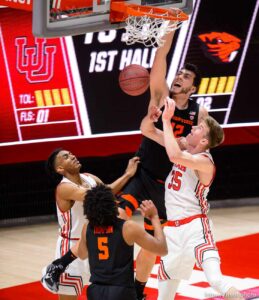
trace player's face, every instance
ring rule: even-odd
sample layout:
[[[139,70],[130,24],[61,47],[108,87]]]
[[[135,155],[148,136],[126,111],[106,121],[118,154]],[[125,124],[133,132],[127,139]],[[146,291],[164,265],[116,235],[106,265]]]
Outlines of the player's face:
[[[66,150],[63,150],[59,152],[56,158],[56,169],[62,171],[62,170],[73,173],[74,172],[79,172],[81,165],[79,161],[77,159],[75,155],[74,155],[70,152]]]
[[[207,145],[208,143],[208,137],[209,129],[205,122],[203,121],[201,121],[198,126],[193,126],[191,132],[187,135],[186,139],[189,145],[193,146],[191,147],[196,147],[198,144],[202,142]]]
[[[188,97],[193,93],[195,92],[196,88],[193,86],[195,75],[193,72],[185,69],[181,69],[176,75],[176,76],[172,83],[170,91],[174,97],[174,95],[184,94]]]

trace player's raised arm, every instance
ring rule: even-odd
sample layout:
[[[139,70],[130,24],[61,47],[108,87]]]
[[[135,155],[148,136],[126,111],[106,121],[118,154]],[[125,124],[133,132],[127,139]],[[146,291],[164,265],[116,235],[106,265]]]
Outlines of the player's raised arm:
[[[75,185],[71,183],[62,183],[57,186],[56,193],[57,200],[66,201],[72,201],[70,200],[77,201],[84,201],[84,198],[86,193],[88,189],[85,187],[80,187]]]
[[[155,141],[161,145],[164,146],[164,141],[163,134],[162,130],[159,129],[155,127],[154,122],[156,122],[160,116],[162,112],[161,111],[157,106],[151,106],[148,108],[148,112],[147,114],[143,119],[140,126],[140,129],[143,135]]]
[[[155,105],[159,107],[161,107],[163,103],[160,100],[169,95],[169,89],[166,80],[167,67],[167,63],[166,59],[168,54],[171,47],[174,34],[174,30],[173,32],[166,34],[164,38],[165,42],[163,46],[157,49],[153,65],[151,70],[150,77],[150,92],[151,94],[150,105]]]
[[[208,116],[209,116],[208,111],[202,106],[200,106],[199,111],[198,120],[198,124]]]
[[[195,170],[210,174],[213,173],[214,165],[209,158],[205,155],[199,154],[206,151],[209,147],[210,142],[209,131],[207,127],[206,122],[202,121],[199,125],[193,127],[192,132],[187,136],[188,142],[187,151],[182,151],[179,146],[173,132],[170,120],[174,114],[175,108],[175,103],[173,99],[167,98],[165,102],[165,109],[162,116],[163,123],[164,139],[165,146],[167,154],[171,162],[176,163]],[[223,133],[219,134],[219,138],[215,145],[217,145],[221,142]],[[221,131],[222,130],[219,125],[218,127]]]
[[[136,157],[131,158],[128,163],[127,167],[123,175],[113,182],[113,183],[106,185],[109,186],[114,194],[118,193],[122,188],[129,180],[131,178],[134,176],[137,170],[138,165],[140,161],[139,157],[136,156]]]
[[[152,201],[150,200],[144,200],[140,207],[142,215],[146,218],[149,218],[154,228],[154,237],[145,231],[143,227],[135,222],[130,220],[125,223],[123,227],[123,236],[126,242],[130,245],[136,243],[143,248],[157,255],[163,256],[167,254],[168,251],[166,241],[160,221],[157,210]]]

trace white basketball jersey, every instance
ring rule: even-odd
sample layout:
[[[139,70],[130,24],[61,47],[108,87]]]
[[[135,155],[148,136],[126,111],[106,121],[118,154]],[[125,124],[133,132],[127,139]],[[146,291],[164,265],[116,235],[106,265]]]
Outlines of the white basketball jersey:
[[[82,228],[86,221],[86,218],[83,213],[83,202],[81,201],[75,201],[73,205],[68,211],[64,212],[61,211],[57,204],[57,211],[58,221],[60,229],[59,230],[62,237],[70,239],[79,239],[81,235]],[[81,179],[84,183],[85,182],[91,186],[91,187],[95,187],[97,183],[96,182],[93,178],[88,175],[84,174],[80,174]],[[79,186],[74,183],[65,177],[63,177],[62,182],[61,180],[60,184],[67,183],[74,184],[72,185]]]
[[[201,183],[194,170],[191,169],[178,164],[174,164],[172,170],[169,174],[166,180],[165,185],[165,202],[167,217],[168,220],[177,220],[192,216],[198,214],[206,214],[209,210],[209,205],[207,201],[207,195],[209,191],[209,187],[212,182],[206,186]],[[196,154],[197,155],[204,155],[209,157],[212,162],[213,162],[211,155],[207,152]]]

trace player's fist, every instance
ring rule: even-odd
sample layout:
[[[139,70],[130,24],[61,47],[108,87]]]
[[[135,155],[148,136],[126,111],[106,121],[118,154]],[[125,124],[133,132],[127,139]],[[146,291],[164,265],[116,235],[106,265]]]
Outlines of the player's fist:
[[[141,204],[140,205],[140,209],[141,213],[145,218],[152,219],[153,217],[158,215],[158,213],[157,209],[154,204],[153,201],[149,200],[143,200]]]
[[[173,117],[175,110],[176,105],[174,100],[168,97],[166,97],[164,103],[165,103],[165,107],[162,115],[162,119],[163,121],[167,121],[171,120],[172,116]]]

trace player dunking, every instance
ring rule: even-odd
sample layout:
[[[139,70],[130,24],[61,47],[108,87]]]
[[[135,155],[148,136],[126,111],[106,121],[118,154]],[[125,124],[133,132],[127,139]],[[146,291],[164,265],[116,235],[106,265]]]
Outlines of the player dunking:
[[[47,167],[50,174],[59,175],[62,179],[56,189],[56,199],[58,219],[60,232],[56,248],[56,259],[65,254],[64,261],[72,262],[64,274],[60,277],[58,294],[60,300],[77,299],[77,295],[81,294],[83,286],[86,284],[87,274],[87,265],[83,262],[79,260],[74,261],[74,257],[69,249],[80,239],[82,227],[85,223],[85,219],[83,211],[83,200],[90,189],[103,182],[99,178],[91,174],[86,173],[82,174],[80,172],[81,164],[71,152],[61,149],[56,149],[49,157],[47,163]],[[130,178],[135,174],[139,160],[137,156],[129,161],[128,166],[124,174],[110,185],[113,192],[117,193]],[[53,291],[48,286],[44,276],[42,284],[49,290],[56,293],[58,289],[54,286]],[[47,271],[50,272],[49,268]]]
[[[189,98],[197,89],[200,83],[201,78],[197,67],[191,64],[187,64],[179,70],[169,90],[165,79],[167,67],[166,58],[171,46],[174,33],[170,33],[165,36],[165,45],[157,50],[151,72],[150,81],[150,87],[151,97],[149,106],[155,105],[159,107],[163,107],[163,99],[170,94],[174,99],[176,103],[176,109],[171,121],[172,126],[176,137],[186,136],[191,130],[192,126],[197,125],[200,120],[207,115],[207,111]],[[172,165],[167,156],[165,149],[147,137],[143,137],[143,139],[137,154],[140,158],[141,163],[136,174],[125,187],[120,198],[121,202],[120,207],[126,210],[129,217],[136,210],[143,199],[152,199],[158,210],[161,223],[165,223],[166,215],[164,200],[164,183]],[[138,299],[144,298],[143,291],[147,280],[155,262],[156,256],[148,251],[141,249],[137,258],[136,269],[136,278],[135,282]],[[151,234],[153,229],[149,221],[145,219],[145,227]],[[160,118],[155,127],[162,129],[162,123]]]
[[[232,285],[225,281],[221,273],[219,255],[213,237],[211,229],[211,223],[207,215],[209,208],[206,197],[215,175],[215,166],[208,149],[215,147],[221,143],[224,138],[223,130],[217,122],[211,117],[207,117],[202,120],[198,126],[193,126],[191,133],[186,136],[186,151],[182,151],[179,147],[174,135],[171,124],[171,120],[175,112],[176,103],[168,97],[165,102],[165,108],[162,115],[163,123],[163,131],[156,128],[153,123],[162,112],[156,106],[150,107],[148,114],[143,120],[141,126],[142,133],[166,148],[167,154],[170,160],[174,165],[166,180],[165,187],[165,203],[168,221],[164,229],[168,247],[168,255],[161,259],[158,276],[159,280],[158,287],[158,300],[169,300],[174,299],[178,287],[182,279],[188,280],[194,267],[195,261],[204,271],[207,279],[211,286],[227,299],[237,300],[244,299],[242,296]]]

